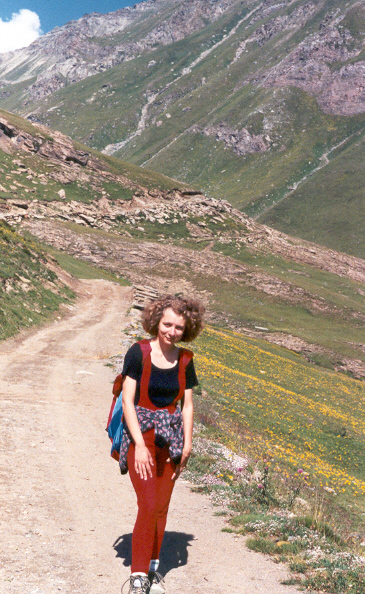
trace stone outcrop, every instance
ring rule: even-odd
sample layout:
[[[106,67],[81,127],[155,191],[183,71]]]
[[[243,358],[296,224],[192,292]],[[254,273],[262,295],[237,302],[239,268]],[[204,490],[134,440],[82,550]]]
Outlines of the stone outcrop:
[[[291,85],[299,88],[316,97],[320,105],[325,112],[340,115],[352,115],[365,112],[365,61],[357,59],[364,51],[364,40],[355,39],[347,28],[341,25],[344,18],[344,14],[328,15],[320,25],[319,31],[308,36],[282,61],[262,76],[261,84],[268,86],[275,86],[279,87]],[[364,3],[359,1],[359,5],[365,13]]]
[[[39,126],[29,133],[13,125],[5,118],[0,116],[0,148],[10,153],[19,150],[23,150],[27,152],[34,153],[53,161],[80,165],[84,167],[87,166],[92,169],[99,170],[103,168],[99,160],[91,155],[89,152],[76,149],[71,139],[59,132],[52,132],[43,126]]]
[[[192,132],[201,132],[206,136],[214,136],[218,142],[224,142],[225,146],[233,150],[234,153],[238,155],[243,155],[249,153],[265,152],[268,148],[270,141],[270,137],[265,137],[261,134],[257,135],[251,134],[247,129],[243,128],[239,130],[233,129],[223,122],[219,126],[208,126],[202,129],[197,126],[192,127]]]
[[[110,201],[105,197],[87,204],[76,201],[66,202],[62,200],[49,202],[8,199],[0,210],[0,218],[11,224],[16,224],[40,220],[69,221],[88,227],[116,232],[124,236],[129,236],[129,229],[139,229],[143,241],[144,224],[148,222],[161,227],[161,240],[164,236],[163,226],[185,222],[188,234],[194,242],[209,241],[223,243],[239,242],[255,252],[274,253],[294,262],[303,263],[365,284],[365,261],[306,241],[290,237],[280,232],[258,223],[232,207],[228,202],[207,197],[198,193],[190,194],[177,190],[171,192],[155,190],[151,192],[141,187],[135,192],[132,201],[116,200]],[[214,256],[215,264],[211,264],[212,252],[206,250],[204,258],[213,274],[234,282],[245,277],[245,283],[257,287],[269,295],[281,295],[293,303],[304,300],[313,311],[323,311],[323,302],[301,292],[276,277],[256,272],[252,273],[243,265],[233,264],[227,267],[226,262],[219,263],[220,256]],[[218,234],[208,227],[207,223],[223,223],[232,219],[240,230],[230,231],[219,230]],[[191,257],[184,252],[180,260],[190,261]],[[191,224],[190,219],[196,220],[201,219],[201,225]],[[145,256],[142,252],[138,255],[144,261]],[[162,251],[169,250],[167,245]]]
[[[56,194],[62,201],[67,198],[66,187],[74,182],[82,189],[84,195],[108,195],[102,186],[106,182],[111,182],[116,186],[124,189],[137,188],[138,186],[125,177],[111,172],[106,162],[100,160],[90,152],[76,147],[70,138],[58,132],[54,132],[43,126],[31,126],[27,124],[28,131],[14,125],[6,118],[0,115],[0,150],[10,155],[19,155],[24,154],[24,164],[22,159],[13,159],[13,166],[12,171],[0,168],[2,175],[1,191],[7,194],[12,194],[16,200],[27,198],[36,191],[37,186],[42,185],[45,198],[56,199]],[[26,159],[26,154],[35,156],[38,160]]]
[[[143,310],[144,306],[150,301],[154,300],[160,296],[160,291],[151,287],[146,287],[146,285],[139,285],[135,284],[134,286],[132,307],[138,310]]]

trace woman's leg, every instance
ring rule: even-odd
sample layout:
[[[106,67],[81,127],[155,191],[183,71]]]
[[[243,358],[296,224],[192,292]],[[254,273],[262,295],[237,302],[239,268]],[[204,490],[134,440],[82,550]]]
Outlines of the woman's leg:
[[[167,517],[171,496],[175,483],[172,479],[176,466],[173,462],[166,462],[169,457],[168,447],[162,449],[157,447],[156,448],[156,472],[157,494],[157,518],[154,543],[151,558],[157,560],[159,558],[161,547],[166,525]]]
[[[132,573],[137,572],[148,573],[151,558],[158,559],[166,522],[168,508],[174,483],[171,479],[174,469],[174,465],[166,462],[168,455],[168,450],[159,448],[154,444],[154,429],[144,434],[145,442],[154,460],[154,465],[152,469],[152,477],[148,477],[147,480],[141,479],[134,469],[134,445],[131,445],[128,454],[128,465],[130,477],[137,496],[138,512],[132,539]]]

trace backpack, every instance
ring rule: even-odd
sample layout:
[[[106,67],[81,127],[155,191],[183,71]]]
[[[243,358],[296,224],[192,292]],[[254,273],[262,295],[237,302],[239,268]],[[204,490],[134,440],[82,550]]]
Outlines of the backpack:
[[[124,430],[123,422],[122,393],[124,378],[123,374],[119,374],[115,379],[112,390],[113,394],[113,398],[106,429],[112,444],[110,456],[119,462],[119,454]],[[142,373],[140,387],[140,404],[145,402],[148,397],[148,388],[152,364],[150,355],[151,351],[150,341],[146,338],[138,342],[142,352]],[[193,356],[192,351],[180,347],[178,379],[180,388],[178,396],[175,398],[174,403],[183,397],[185,389],[185,373],[186,367]]]

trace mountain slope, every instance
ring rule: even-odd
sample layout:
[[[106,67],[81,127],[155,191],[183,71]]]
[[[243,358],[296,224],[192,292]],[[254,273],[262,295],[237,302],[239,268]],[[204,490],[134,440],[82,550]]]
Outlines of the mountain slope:
[[[0,171],[2,175],[0,187],[0,199],[13,198],[39,198],[45,200],[52,200],[65,197],[86,202],[98,198],[112,198],[116,195],[119,199],[130,200],[140,184],[147,188],[167,190],[177,187],[189,189],[187,185],[175,181],[160,174],[144,170],[116,159],[99,154],[85,146],[73,142],[67,137],[59,132],[55,132],[43,126],[36,126],[8,112],[0,110]]]
[[[363,340],[365,277],[364,261],[286,235],[256,222],[231,206],[228,202],[207,197],[174,181],[94,152],[64,136],[3,112],[0,116],[0,165],[3,174],[0,190],[0,219],[37,238],[62,263],[70,256],[138,285],[147,285],[160,292],[199,294],[209,305],[211,322],[237,329],[244,329],[251,336],[259,336],[302,354],[306,359],[361,377],[365,377],[365,356]]]
[[[94,13],[60,27],[39,38],[27,48],[1,55],[0,60],[0,71],[5,89],[3,96],[13,95],[11,88],[12,83],[20,84],[15,93],[15,100],[27,102],[40,100],[61,88],[95,74],[102,72],[142,54],[153,50],[158,46],[171,44],[202,28],[208,22],[216,19],[232,5],[236,4],[236,0],[189,0],[185,2],[178,0],[147,0],[132,7],[128,7],[105,15]],[[30,82],[30,87],[24,89],[21,84]]]
[[[97,149],[197,186],[213,197],[223,197],[242,210],[279,228],[355,255],[365,256],[365,247],[357,222],[360,197],[354,200],[347,184],[342,182],[350,144],[353,162],[361,163],[365,103],[364,84],[365,3],[332,1],[308,2],[246,2],[202,0],[177,1],[150,0],[108,15],[88,15],[51,32],[27,48],[0,56],[1,105],[48,124]],[[315,208],[296,188],[309,177],[311,191],[322,208]],[[363,185],[362,167],[354,166],[351,170],[352,186],[357,189]],[[325,175],[342,193],[335,198]],[[340,227],[342,212],[346,213],[346,223]],[[312,211],[312,217],[303,216]]]

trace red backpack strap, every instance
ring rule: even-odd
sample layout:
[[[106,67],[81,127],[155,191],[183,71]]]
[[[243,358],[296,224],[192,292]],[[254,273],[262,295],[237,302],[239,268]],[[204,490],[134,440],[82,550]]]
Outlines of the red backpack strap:
[[[150,340],[148,339],[143,339],[139,341],[138,342],[142,352],[143,362],[143,364],[145,360],[148,355],[150,355],[152,349],[151,348]]]
[[[178,374],[179,388],[179,392],[178,396],[174,399],[174,405],[178,401],[182,399],[184,395],[186,384],[186,368],[188,364],[194,356],[193,352],[189,350],[184,348],[180,348],[179,359],[179,369]]]
[[[141,385],[147,386],[147,395],[148,393],[148,386],[151,368],[151,360],[149,355],[151,351],[150,341],[148,339],[144,339],[138,342],[142,351],[142,361],[143,369]],[[125,377],[123,374],[119,374],[115,379],[113,385],[112,391],[113,395],[112,405],[110,410],[108,419],[107,426],[108,427],[110,423],[114,409],[116,401],[122,391],[124,381]],[[145,365],[144,365],[147,360],[147,370],[148,371],[144,372]],[[149,369],[148,366],[148,358],[149,360]],[[143,372],[145,375],[143,379]]]
[[[116,400],[119,396],[122,390],[124,380],[124,376],[121,374],[119,374],[115,379],[113,385],[112,392],[114,396],[114,397]]]

